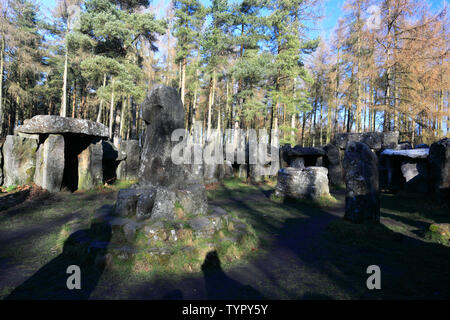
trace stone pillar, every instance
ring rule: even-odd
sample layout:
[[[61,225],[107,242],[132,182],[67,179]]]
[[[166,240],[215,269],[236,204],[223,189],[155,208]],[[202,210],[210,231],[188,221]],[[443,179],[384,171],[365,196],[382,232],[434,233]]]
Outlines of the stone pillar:
[[[123,140],[120,145],[119,152],[121,151],[126,154],[125,160],[121,161],[118,166],[116,171],[117,179],[128,180],[138,180],[138,176],[140,159],[140,149],[138,140]]]
[[[103,155],[103,150],[101,141],[91,144],[78,155],[78,190],[88,190],[93,188],[103,183],[103,167],[102,163]]]
[[[22,138],[18,136],[7,135],[2,149],[3,153],[4,169],[4,186],[30,184],[33,180],[35,169],[36,155],[36,151],[38,147],[38,141],[35,139]]]
[[[432,144],[429,151],[428,161],[430,170],[430,188],[433,195],[436,201],[441,202],[445,199],[450,202],[449,197],[450,199],[450,138],[445,138]]]
[[[347,147],[344,158],[344,178],[346,185],[345,212],[344,218],[351,221],[360,223],[368,221],[379,223],[380,217],[379,182],[377,157],[366,144],[359,142],[350,142]]]
[[[328,169],[328,178],[331,185],[337,186],[341,186],[343,183],[342,170],[341,159],[339,150],[336,146],[332,144],[328,144],[323,148],[326,154],[325,157],[325,165]]]
[[[34,183],[51,192],[56,192],[60,191],[63,178],[65,158],[64,155],[64,139],[62,135],[56,135],[51,134],[47,138],[44,143],[39,146],[36,159],[36,168],[34,176]]]

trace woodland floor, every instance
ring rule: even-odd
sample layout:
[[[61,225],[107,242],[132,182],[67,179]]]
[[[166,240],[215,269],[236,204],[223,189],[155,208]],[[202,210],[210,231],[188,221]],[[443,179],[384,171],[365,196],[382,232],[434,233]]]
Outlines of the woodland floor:
[[[323,204],[306,201],[279,201],[271,196],[274,185],[273,181],[253,187],[236,180],[229,180],[207,188],[209,203],[235,213],[252,225],[260,239],[260,247],[238,263],[223,263],[210,271],[180,275],[156,275],[138,276],[126,268],[119,271],[107,269],[99,270],[90,265],[81,270],[85,285],[77,294],[60,289],[47,296],[50,287],[56,283],[58,288],[64,288],[68,275],[64,272],[68,265],[78,263],[62,255],[57,249],[61,228],[73,219],[89,219],[95,210],[103,205],[114,203],[118,189],[127,186],[122,184],[89,192],[63,192],[36,198],[4,211],[0,211],[0,298],[67,299],[298,299],[450,299],[450,247],[424,239],[424,233],[432,222],[450,223],[448,208],[435,207],[426,196],[406,194],[381,194],[381,225],[356,225],[342,220],[344,209],[344,194],[342,190],[331,191],[337,201]],[[366,286],[367,275],[366,270],[369,265],[378,265],[381,270],[381,290],[368,290]]]

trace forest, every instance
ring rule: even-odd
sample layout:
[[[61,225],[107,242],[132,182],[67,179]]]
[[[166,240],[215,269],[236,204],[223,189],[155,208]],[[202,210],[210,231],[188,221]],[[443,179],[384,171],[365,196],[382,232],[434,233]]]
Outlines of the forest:
[[[139,115],[139,107],[149,89],[158,82],[178,89],[185,109],[185,128],[191,130],[195,121],[200,121],[205,130],[231,128],[281,130],[281,142],[306,146],[318,146],[328,143],[337,132],[400,131],[400,139],[416,144],[433,142],[450,133],[450,113],[448,105],[449,66],[448,16],[446,3],[433,10],[428,2],[417,0],[347,0],[337,24],[327,39],[311,35],[316,23],[323,17],[323,3],[319,0],[213,0],[208,2],[197,0],[174,0],[167,6],[163,15],[157,14],[158,8],[147,0],[57,0],[52,12],[43,12],[38,0],[2,0],[0,7],[0,138],[13,133],[15,127],[35,115],[44,114],[86,119],[103,123],[109,127],[111,139],[138,139],[144,127]]]

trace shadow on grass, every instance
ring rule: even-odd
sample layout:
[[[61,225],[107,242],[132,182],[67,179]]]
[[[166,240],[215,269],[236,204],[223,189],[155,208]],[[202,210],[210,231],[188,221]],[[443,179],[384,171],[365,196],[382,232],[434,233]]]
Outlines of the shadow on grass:
[[[318,208],[313,211],[303,208],[302,212],[313,219],[305,229],[305,219],[288,219],[280,232],[277,245],[288,248],[297,255],[302,262],[327,278],[341,290],[358,299],[450,299],[450,249],[440,244],[424,242],[393,231],[382,224],[357,224],[337,218]],[[366,281],[369,275],[365,272],[370,265],[379,265],[382,275],[382,290],[367,290]],[[293,209],[303,206],[293,201],[283,203]]]
[[[92,292],[96,287],[105,267],[103,258],[106,253],[111,235],[111,230],[109,226],[104,224],[92,224],[90,229],[77,231],[70,235],[68,239],[64,242],[63,252],[40,269],[36,273],[15,289],[4,300],[43,299],[88,299]],[[68,278],[71,274],[66,274],[67,268],[72,265],[76,265],[80,267],[81,273],[81,289],[68,290],[66,283]]]
[[[207,298],[211,300],[238,299],[263,300],[264,296],[256,290],[250,286],[242,284],[228,277],[222,269],[220,260],[216,251],[210,251],[206,256],[203,264],[202,265],[202,271],[204,276]]]
[[[450,216],[448,213],[450,209],[446,204],[439,205],[427,194],[420,194],[399,192],[398,194],[381,194],[380,199],[382,204],[382,208],[390,210],[401,215],[405,215],[417,213],[424,218],[433,220],[437,223],[450,223]]]

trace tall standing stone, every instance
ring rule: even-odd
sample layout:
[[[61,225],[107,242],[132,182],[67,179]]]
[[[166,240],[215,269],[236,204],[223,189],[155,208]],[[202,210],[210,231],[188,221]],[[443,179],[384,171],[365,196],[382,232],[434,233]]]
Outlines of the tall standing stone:
[[[185,182],[185,168],[181,165],[174,164],[171,158],[171,153],[173,148],[178,142],[171,141],[171,136],[174,130],[184,128],[184,109],[178,93],[176,89],[162,85],[158,85],[151,90],[147,96],[141,107],[141,115],[146,124],[145,140],[142,152],[139,173],[139,185],[161,186],[172,188],[176,188]]]
[[[339,150],[335,145],[331,144],[327,144],[324,148],[325,154],[325,165],[328,169],[328,178],[330,183],[335,186],[339,186],[343,184],[343,177],[341,161]]]
[[[366,144],[359,142],[352,142],[347,145],[343,162],[344,166],[344,178],[346,185],[345,212],[344,218],[351,221],[360,223],[368,221],[375,222],[379,222],[380,218],[379,183],[377,157],[370,149]]]
[[[62,135],[58,135],[51,134],[47,138],[39,147],[36,158],[36,168],[34,176],[34,183],[51,192],[56,192],[60,191],[63,178],[65,161],[64,154],[64,139]]]
[[[98,141],[97,143],[92,143],[78,155],[78,190],[88,190],[93,188],[103,183],[103,168],[102,164],[103,152],[102,142]]]
[[[140,159],[140,148],[138,140],[123,140],[120,146],[119,151],[126,154],[126,158],[120,162],[117,168],[117,178],[124,180],[138,180],[139,167]]]
[[[440,202],[445,199],[449,202],[450,194],[450,138],[445,138],[441,140],[432,144],[429,151],[428,161],[430,169],[430,188],[436,200]]]
[[[23,138],[16,136],[8,135],[3,145],[4,165],[3,167],[4,171],[4,186],[17,185],[22,185],[32,183],[35,170],[36,152],[38,147],[38,143],[36,139]]]

